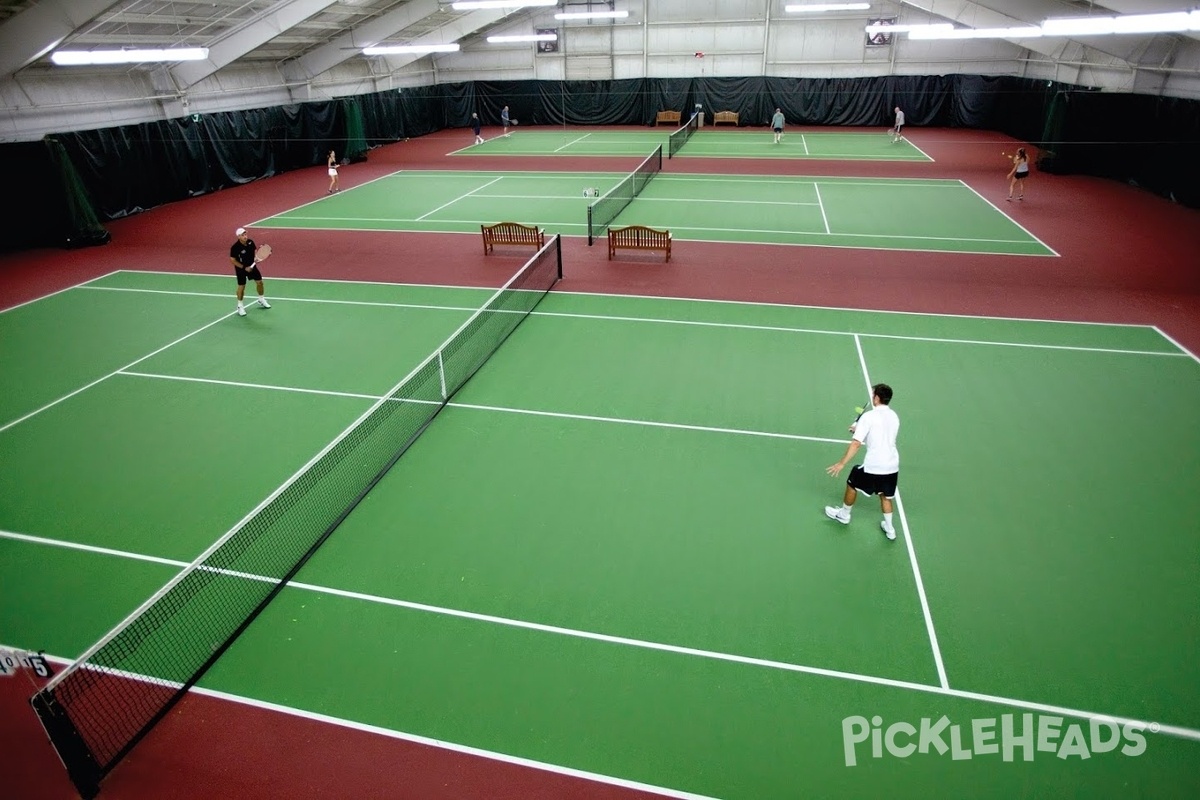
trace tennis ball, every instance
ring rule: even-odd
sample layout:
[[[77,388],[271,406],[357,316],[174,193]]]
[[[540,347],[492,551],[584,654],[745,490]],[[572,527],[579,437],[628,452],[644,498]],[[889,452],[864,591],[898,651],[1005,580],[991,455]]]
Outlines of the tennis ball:
[[[864,412],[864,407],[860,406],[856,406],[854,410],[856,414],[860,414]]]

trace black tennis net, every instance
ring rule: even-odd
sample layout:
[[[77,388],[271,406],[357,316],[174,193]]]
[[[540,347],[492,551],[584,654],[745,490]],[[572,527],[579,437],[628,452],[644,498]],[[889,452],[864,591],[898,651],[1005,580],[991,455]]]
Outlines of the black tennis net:
[[[554,236],[539,252],[421,364],[204,553],[38,693],[30,700],[80,794],[87,799],[98,794],[100,782],[236,639],[421,434],[460,387],[484,364],[562,276],[560,237]]]
[[[593,245],[596,238],[603,235],[612,222],[644,188],[655,175],[662,171],[662,146],[660,145],[630,174],[588,207],[587,217],[589,246]]]
[[[699,115],[694,113],[684,125],[670,135],[668,141],[668,158],[673,157],[684,145],[698,129],[699,123]]]

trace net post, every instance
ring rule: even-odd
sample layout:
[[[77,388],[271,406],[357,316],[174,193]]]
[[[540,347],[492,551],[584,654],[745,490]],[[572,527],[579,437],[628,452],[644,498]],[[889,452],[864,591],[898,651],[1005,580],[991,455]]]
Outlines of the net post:
[[[594,242],[593,221],[593,205],[588,205],[587,212],[588,246],[592,246]]]
[[[448,396],[445,374],[445,369],[442,349],[438,349],[437,354],[438,368],[441,396],[444,401]]]
[[[56,701],[52,693],[42,691],[31,697],[30,702],[56,753],[66,769],[69,777],[83,800],[90,800],[98,795],[102,771],[84,740],[64,709]]]
[[[557,279],[560,280],[563,278],[561,244],[561,234],[556,234],[554,238],[555,244],[556,257]]]
[[[661,144],[656,148],[657,160],[657,167],[660,172],[663,167],[663,149]]]

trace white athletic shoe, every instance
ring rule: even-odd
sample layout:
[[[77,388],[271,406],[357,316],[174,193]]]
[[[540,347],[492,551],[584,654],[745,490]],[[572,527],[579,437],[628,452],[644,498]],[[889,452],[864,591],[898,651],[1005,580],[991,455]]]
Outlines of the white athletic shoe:
[[[239,304],[236,309],[238,316],[246,316],[246,312],[243,305]]]
[[[265,309],[271,308],[270,304],[266,301],[265,297],[259,297],[257,301],[258,305]]]
[[[830,518],[844,525],[849,524],[851,518],[849,513],[846,513],[843,508],[839,507],[827,506],[825,509],[825,514]]]
[[[894,527],[888,524],[887,520],[881,520],[880,526],[888,540],[896,540],[896,533]]]

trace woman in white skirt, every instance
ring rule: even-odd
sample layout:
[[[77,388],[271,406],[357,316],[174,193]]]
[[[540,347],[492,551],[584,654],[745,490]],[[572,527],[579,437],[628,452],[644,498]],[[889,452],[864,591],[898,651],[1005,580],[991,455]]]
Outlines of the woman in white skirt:
[[[339,191],[338,182],[338,163],[336,157],[335,151],[331,150],[328,155],[327,161],[328,173],[330,180],[327,194],[331,194],[335,192]]]

